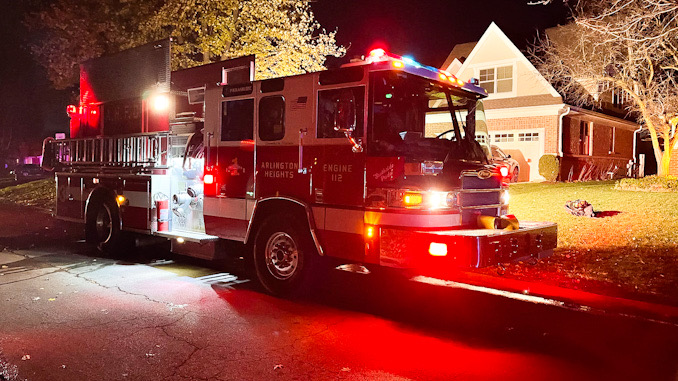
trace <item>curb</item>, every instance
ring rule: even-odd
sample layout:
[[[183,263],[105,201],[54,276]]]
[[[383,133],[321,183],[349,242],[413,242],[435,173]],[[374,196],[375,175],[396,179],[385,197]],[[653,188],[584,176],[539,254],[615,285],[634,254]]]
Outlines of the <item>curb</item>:
[[[678,326],[678,307],[616,297],[602,295],[589,292],[518,280],[494,277],[482,274],[468,273],[459,273],[447,280],[423,276],[414,276],[411,281],[441,286],[465,289],[534,303],[551,305],[567,309],[592,313],[640,319],[669,325]]]

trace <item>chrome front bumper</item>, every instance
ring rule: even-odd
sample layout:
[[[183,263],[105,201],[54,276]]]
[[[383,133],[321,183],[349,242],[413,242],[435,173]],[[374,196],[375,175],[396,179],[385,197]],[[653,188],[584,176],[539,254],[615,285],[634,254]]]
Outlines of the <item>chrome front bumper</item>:
[[[458,268],[479,268],[532,258],[539,259],[550,255],[557,244],[557,224],[548,222],[527,222],[521,221],[519,230],[477,229],[432,231],[409,230],[394,228],[382,228],[379,249],[380,265],[402,268],[426,268],[435,267]],[[430,243],[439,243],[447,245],[447,256],[432,256],[429,252]]]

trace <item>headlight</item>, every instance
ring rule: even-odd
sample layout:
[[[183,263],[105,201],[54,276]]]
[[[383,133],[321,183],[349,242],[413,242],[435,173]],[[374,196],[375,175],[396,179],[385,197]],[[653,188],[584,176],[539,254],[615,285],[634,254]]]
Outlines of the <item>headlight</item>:
[[[449,192],[447,193],[446,202],[448,207],[452,207],[459,206],[458,193],[456,192]]]
[[[509,198],[510,198],[508,190],[503,190],[501,194],[500,200],[502,205],[508,205],[509,203]]]
[[[427,206],[431,209],[437,209],[444,208],[448,207],[447,199],[448,195],[448,192],[442,192],[432,191],[427,193]]]
[[[391,198],[390,206],[412,208],[420,209],[421,208],[434,210],[435,209],[443,209],[457,206],[457,194],[454,192],[428,191],[397,191],[398,196]]]

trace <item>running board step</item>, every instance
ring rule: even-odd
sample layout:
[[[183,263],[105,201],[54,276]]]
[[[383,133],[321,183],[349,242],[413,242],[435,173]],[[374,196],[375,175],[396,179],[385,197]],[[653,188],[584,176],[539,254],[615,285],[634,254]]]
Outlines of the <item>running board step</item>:
[[[213,241],[217,241],[220,237],[204,234],[205,233],[187,232],[154,232],[153,235],[164,237],[169,239],[178,240],[183,240],[189,242],[201,243],[205,243]]]

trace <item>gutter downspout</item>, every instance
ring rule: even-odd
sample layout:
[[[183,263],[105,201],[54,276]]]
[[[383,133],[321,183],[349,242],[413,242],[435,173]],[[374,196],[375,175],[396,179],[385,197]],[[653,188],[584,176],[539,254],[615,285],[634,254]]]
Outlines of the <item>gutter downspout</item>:
[[[634,167],[638,165],[637,154],[637,134],[642,130],[642,126],[641,126],[636,130],[634,131],[633,136],[633,161]]]
[[[564,106],[565,111],[559,115],[558,137],[558,157],[563,157],[563,121],[564,117],[568,115],[572,109],[568,106]],[[635,145],[634,148],[635,150]]]

